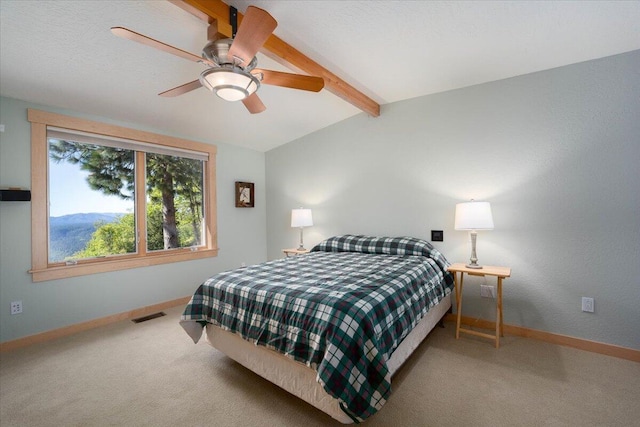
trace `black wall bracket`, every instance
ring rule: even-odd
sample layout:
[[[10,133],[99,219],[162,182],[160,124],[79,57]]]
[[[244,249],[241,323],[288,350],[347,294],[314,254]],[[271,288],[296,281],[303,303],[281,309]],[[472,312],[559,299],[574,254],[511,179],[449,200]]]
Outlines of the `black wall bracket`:
[[[235,38],[237,30],[237,10],[235,7],[231,6],[229,8],[229,21],[232,28],[232,38]]]
[[[0,189],[0,201],[31,201],[31,190],[27,190],[8,188],[10,189]]]

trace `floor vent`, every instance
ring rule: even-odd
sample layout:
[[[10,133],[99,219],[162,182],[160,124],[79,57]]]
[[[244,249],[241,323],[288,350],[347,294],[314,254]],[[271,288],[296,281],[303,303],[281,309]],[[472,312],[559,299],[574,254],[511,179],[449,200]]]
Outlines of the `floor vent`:
[[[166,315],[164,312],[158,312],[153,314],[152,314],[134,319],[131,320],[136,324],[157,318],[162,317]]]

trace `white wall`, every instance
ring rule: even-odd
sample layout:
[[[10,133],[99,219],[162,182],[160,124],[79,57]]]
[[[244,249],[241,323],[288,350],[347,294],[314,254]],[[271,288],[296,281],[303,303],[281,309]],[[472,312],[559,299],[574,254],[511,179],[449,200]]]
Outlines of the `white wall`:
[[[213,134],[210,141],[200,141],[217,145],[218,238],[219,256],[215,258],[120,271],[45,282],[33,283],[27,271],[31,268],[31,243],[30,202],[0,202],[0,341],[5,341],[190,295],[203,280],[217,272],[238,267],[244,262],[250,264],[266,260],[265,154],[216,142]],[[34,104],[3,97],[0,101],[0,123],[5,124],[5,132],[0,134],[0,186],[30,188],[30,125],[27,121],[27,108],[34,108],[111,123],[157,133],[166,133],[159,129],[144,128],[135,125]],[[256,194],[255,208],[234,208],[234,181],[255,182]],[[10,316],[10,301],[22,300],[24,313]]]
[[[445,242],[436,244],[451,262],[468,261],[470,249],[466,233],[453,230],[455,203],[471,199],[491,201],[496,230],[479,233],[478,254],[480,264],[512,266],[512,278],[505,281],[504,300],[505,323],[640,349],[640,139],[640,51],[386,105],[377,119],[361,114],[266,153],[268,257],[280,258],[282,248],[297,246],[298,233],[289,227],[290,209],[301,206],[313,209],[314,226],[305,230],[306,247],[335,234],[408,235],[430,239],[430,229],[444,229]],[[494,320],[493,301],[479,298],[479,288],[470,286],[465,293],[463,314]],[[595,298],[595,314],[581,312],[581,296]]]

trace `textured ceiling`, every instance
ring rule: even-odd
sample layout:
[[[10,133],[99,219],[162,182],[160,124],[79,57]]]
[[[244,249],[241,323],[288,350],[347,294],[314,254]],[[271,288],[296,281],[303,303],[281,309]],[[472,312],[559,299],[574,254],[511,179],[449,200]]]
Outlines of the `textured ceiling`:
[[[112,35],[111,26],[123,26],[199,55],[206,40],[206,24],[166,1],[50,1],[0,0],[0,95],[123,121],[206,142],[222,142],[265,151],[357,114],[361,111],[329,92],[311,93],[263,85],[258,92],[268,109],[263,113],[251,116],[241,103],[226,103],[202,88],[176,98],[158,98],[157,93],[197,78],[203,66]],[[271,12],[279,24],[275,34],[382,105],[392,102],[640,49],[640,1],[544,1],[457,2],[441,1],[233,1],[228,2],[243,12],[250,3]],[[291,72],[259,53],[259,67]]]

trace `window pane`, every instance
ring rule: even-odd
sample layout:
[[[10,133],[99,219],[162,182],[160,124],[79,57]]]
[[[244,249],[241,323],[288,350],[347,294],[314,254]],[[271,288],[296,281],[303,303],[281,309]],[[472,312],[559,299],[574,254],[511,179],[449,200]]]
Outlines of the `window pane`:
[[[146,154],[147,206],[147,250],[151,251],[172,249],[203,245],[203,189],[204,161],[180,157],[157,154]]]
[[[134,209],[134,151],[49,138],[49,258],[50,263],[136,252]]]

